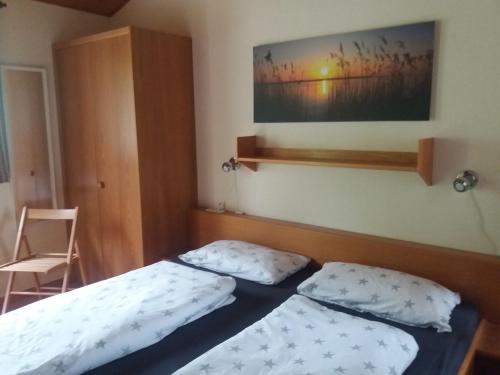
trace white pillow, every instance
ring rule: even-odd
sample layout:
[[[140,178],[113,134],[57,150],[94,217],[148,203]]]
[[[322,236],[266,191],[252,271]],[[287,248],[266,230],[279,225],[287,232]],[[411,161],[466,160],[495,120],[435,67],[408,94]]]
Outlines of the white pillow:
[[[300,255],[276,250],[266,247],[250,243],[239,241],[220,240],[207,245],[199,249],[193,250],[179,256],[179,258],[185,262],[204,268],[264,284],[276,284],[305,267],[309,263],[310,258]]]
[[[314,299],[336,304],[364,312],[369,312],[377,316],[405,324],[420,327],[434,327],[439,332],[452,332],[449,323],[451,314],[455,306],[460,303],[460,295],[438,284],[426,279],[401,272],[375,267],[349,263],[332,262],[323,264],[323,268],[298,286],[298,293]]]

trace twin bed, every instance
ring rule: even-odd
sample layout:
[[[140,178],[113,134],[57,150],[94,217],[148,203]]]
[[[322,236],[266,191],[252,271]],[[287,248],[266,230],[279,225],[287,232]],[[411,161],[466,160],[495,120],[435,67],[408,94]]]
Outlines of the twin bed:
[[[397,374],[406,359],[410,364],[404,374],[456,374],[471,342],[480,318],[479,309],[466,302],[459,304],[453,311],[450,322],[452,332],[438,334],[435,329],[414,327],[385,319],[327,302],[315,301],[296,295],[298,286],[321,268],[314,262],[274,286],[206,271],[178,260],[159,263],[106,281],[104,289],[96,284],[28,306],[23,319],[11,312],[0,319],[1,341],[0,356],[3,365],[13,350],[23,348],[11,373],[29,373],[39,347],[53,343],[67,348],[63,357],[54,356],[40,367],[48,373],[81,373],[86,371],[90,374],[166,374],[283,373],[325,373],[325,367],[332,373]],[[191,221],[193,248],[203,245],[215,238],[234,238],[271,245],[282,237],[281,229],[264,220],[255,227],[255,219],[209,214],[195,210]],[[386,362],[376,363],[392,339],[401,350],[387,353],[387,360],[399,362],[383,368]],[[313,231],[293,230],[296,243],[304,234],[306,241],[316,243]],[[489,261],[498,269],[498,263],[490,259],[480,265],[485,278],[489,277]],[[345,360],[357,361],[359,372],[349,372]],[[70,335],[84,330],[83,343],[78,343]],[[123,316],[113,316],[122,303],[128,310]],[[60,311],[58,316],[44,316],[43,309]],[[363,357],[360,348],[369,349],[374,358]],[[127,299],[137,295],[146,296],[127,305]],[[246,225],[245,237],[239,234],[242,219]],[[341,328],[328,329],[330,321],[338,322]],[[419,349],[415,356],[410,354],[413,345]],[[47,332],[48,327],[53,328],[58,325],[57,332]],[[394,327],[394,338],[387,327]],[[267,237],[270,230],[273,234],[272,241]],[[475,303],[482,308],[482,299]],[[29,337],[31,342],[20,342]],[[371,345],[367,336],[372,335]]]
[[[170,335],[154,345],[90,371],[88,374],[101,375],[113,373],[128,374],[172,374],[216,346],[233,337],[277,308],[298,292],[296,287],[320,269],[320,265],[310,264],[304,269],[276,285],[264,285],[242,279],[236,279],[236,288],[233,294],[237,298],[234,302],[178,329]],[[462,303],[453,310],[451,319],[452,333],[437,333],[433,328],[418,328],[392,322],[350,309],[326,303],[320,303],[330,309],[374,321],[386,323],[403,330],[413,336],[419,347],[418,355],[406,371],[404,375],[455,375],[466,353],[479,321],[479,313],[477,308],[467,303]],[[282,371],[276,365],[271,373],[290,374],[294,372]],[[210,373],[215,374],[225,373],[213,369]],[[305,367],[301,373],[314,372]],[[259,354],[259,346],[254,353],[249,354]],[[175,262],[193,267],[181,261]],[[238,373],[235,369],[227,374]],[[320,354],[328,353],[327,349]],[[198,374],[205,374],[203,370]],[[390,374],[389,370],[383,373]],[[319,338],[323,337],[320,332]],[[312,340],[311,346],[315,345]],[[240,352],[233,354],[244,354]]]

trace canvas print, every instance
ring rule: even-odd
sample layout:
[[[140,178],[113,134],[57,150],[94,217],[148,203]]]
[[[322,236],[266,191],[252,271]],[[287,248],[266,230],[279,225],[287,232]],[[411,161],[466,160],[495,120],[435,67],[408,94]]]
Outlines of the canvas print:
[[[383,121],[408,121],[429,120],[434,52],[434,37],[435,21],[297,40],[254,47],[254,121],[258,123],[291,122]]]

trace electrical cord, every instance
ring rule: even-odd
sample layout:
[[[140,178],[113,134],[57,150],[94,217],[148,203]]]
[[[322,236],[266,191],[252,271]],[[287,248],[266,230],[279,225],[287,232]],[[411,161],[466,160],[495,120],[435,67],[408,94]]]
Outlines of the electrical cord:
[[[477,214],[478,220],[478,228],[480,231],[484,236],[496,255],[500,255],[500,250],[495,241],[488,232],[486,228],[485,221],[481,208],[474,193],[471,189],[470,194],[472,202]]]

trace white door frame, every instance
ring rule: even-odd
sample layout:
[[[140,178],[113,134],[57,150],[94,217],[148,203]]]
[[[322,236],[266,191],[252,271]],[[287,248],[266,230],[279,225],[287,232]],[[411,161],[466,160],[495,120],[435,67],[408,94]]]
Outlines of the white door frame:
[[[46,126],[47,148],[49,164],[50,182],[51,187],[52,205],[53,208],[57,208],[57,199],[55,179],[54,158],[54,151],[53,144],[51,118],[50,114],[49,95],[47,76],[47,72],[46,68],[18,65],[0,64],[0,82],[4,82],[5,82],[5,75],[7,70],[16,70],[40,73],[42,78],[44,101],[45,120]],[[14,196],[16,191],[15,186],[15,175],[16,171],[12,167],[12,140],[10,126],[8,105],[6,105],[7,96],[5,90],[5,85],[2,83],[1,86],[2,90],[1,94],[1,98],[4,102],[4,116],[8,147],[11,182],[14,188],[12,189]]]

